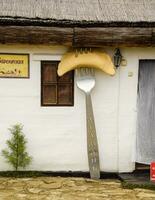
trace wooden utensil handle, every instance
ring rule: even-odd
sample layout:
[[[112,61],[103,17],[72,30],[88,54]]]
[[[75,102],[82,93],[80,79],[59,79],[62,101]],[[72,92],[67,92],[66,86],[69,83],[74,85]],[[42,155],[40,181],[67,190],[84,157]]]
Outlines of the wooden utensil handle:
[[[95,124],[94,119],[92,104],[91,97],[90,93],[86,93],[86,109],[87,127],[87,145],[88,159],[89,165],[90,175],[92,179],[99,179],[100,177],[100,168],[99,159],[98,144],[97,140]]]

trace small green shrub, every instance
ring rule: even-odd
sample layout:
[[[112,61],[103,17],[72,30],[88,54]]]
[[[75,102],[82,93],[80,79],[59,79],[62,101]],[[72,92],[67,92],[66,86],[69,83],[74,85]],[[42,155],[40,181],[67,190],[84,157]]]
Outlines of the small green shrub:
[[[21,168],[23,169],[27,167],[31,162],[32,161],[32,157],[29,156],[26,150],[26,145],[27,141],[23,133],[23,125],[19,124],[15,124],[17,125],[13,125],[9,130],[12,135],[10,139],[6,141],[7,147],[6,149],[2,150],[2,154],[5,158],[9,164],[11,164],[14,170],[17,171]]]

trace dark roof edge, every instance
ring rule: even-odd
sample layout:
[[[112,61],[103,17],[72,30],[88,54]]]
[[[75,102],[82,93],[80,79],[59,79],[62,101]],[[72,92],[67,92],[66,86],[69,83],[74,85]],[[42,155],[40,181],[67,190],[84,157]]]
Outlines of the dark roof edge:
[[[155,22],[151,22],[145,21],[134,22],[114,21],[105,22],[101,21],[83,21],[65,20],[49,19],[31,18],[12,17],[0,17],[0,25],[7,26],[5,25],[16,26],[48,26],[67,27],[107,27],[155,27]]]

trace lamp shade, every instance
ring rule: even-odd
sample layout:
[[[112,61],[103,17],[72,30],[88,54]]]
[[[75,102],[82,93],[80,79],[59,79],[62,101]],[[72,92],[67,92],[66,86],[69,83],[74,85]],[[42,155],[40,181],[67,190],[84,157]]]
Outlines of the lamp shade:
[[[117,69],[120,65],[122,60],[122,56],[120,50],[118,48],[115,50],[114,59],[114,64]]]

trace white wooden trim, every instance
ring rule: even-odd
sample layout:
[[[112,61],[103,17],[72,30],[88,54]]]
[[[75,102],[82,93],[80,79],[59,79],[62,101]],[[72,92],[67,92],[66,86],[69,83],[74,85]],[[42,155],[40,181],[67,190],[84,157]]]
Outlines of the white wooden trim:
[[[62,55],[58,55],[48,54],[33,54],[32,56],[32,60],[35,61],[48,60],[48,61],[51,60],[52,62],[52,60],[56,61],[60,61],[62,57]]]

